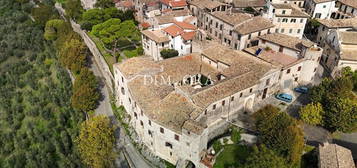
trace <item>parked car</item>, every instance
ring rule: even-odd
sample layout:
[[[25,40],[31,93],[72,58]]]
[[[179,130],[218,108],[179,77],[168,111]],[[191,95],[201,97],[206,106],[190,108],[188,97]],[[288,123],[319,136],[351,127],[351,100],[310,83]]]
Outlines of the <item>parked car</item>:
[[[302,86],[294,88],[294,91],[300,93],[304,94],[308,93],[308,88],[304,86]]]
[[[277,94],[276,97],[278,99],[285,102],[290,103],[292,102],[292,97],[293,99],[292,95],[285,93],[279,93],[281,94]]]

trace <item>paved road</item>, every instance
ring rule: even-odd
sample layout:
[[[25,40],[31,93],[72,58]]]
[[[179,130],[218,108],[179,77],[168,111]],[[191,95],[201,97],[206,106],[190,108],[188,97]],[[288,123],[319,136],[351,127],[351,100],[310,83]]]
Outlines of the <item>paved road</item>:
[[[118,129],[115,134],[116,134],[116,138],[119,139],[118,144],[119,147],[124,147],[117,160],[116,159],[117,166],[121,168],[125,168],[130,167],[125,159],[124,154],[123,152],[128,155],[128,161],[131,166],[135,168],[152,168],[149,163],[145,160],[133,145],[125,133],[122,129],[118,128]],[[103,76],[94,61],[93,63],[93,59],[91,56],[91,66],[90,68],[93,72],[95,76],[99,77],[101,86],[100,87],[101,94],[102,96],[98,106],[94,113],[97,115],[105,115],[109,117],[114,125],[118,125],[118,123],[114,115],[110,102],[110,96],[108,90],[103,81],[105,79],[100,77]]]

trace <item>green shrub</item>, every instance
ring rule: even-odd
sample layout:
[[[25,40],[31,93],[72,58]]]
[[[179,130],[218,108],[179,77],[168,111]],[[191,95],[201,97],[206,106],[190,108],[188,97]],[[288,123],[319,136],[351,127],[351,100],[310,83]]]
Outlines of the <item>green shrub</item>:
[[[178,56],[178,51],[173,49],[163,49],[160,53],[163,58],[165,59],[174,57]]]
[[[231,135],[231,139],[233,142],[237,144],[240,140],[241,138],[241,131],[236,128],[233,128]]]
[[[219,140],[216,140],[213,144],[213,148],[217,154],[223,147],[223,146]]]

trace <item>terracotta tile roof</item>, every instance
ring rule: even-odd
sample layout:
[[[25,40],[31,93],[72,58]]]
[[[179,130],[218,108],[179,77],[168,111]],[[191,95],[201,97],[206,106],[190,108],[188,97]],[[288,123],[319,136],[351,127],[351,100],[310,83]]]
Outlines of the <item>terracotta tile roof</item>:
[[[185,17],[184,22],[188,23],[192,23],[190,22],[194,21],[198,19],[194,16],[190,16],[186,18]]]
[[[151,26],[148,22],[144,22],[140,24],[142,26],[140,27],[147,28]]]
[[[340,39],[342,44],[357,44],[357,31],[339,31],[339,33]]]
[[[261,59],[274,65],[277,66],[284,68],[289,67],[296,64],[295,63],[301,62],[296,58],[285,54],[280,52],[277,52],[273,50],[266,51],[268,50],[262,49],[262,50],[259,55],[255,55],[256,51],[260,48],[258,46],[254,46],[254,47],[244,49],[244,51],[245,51],[256,57]]]
[[[174,37],[175,37],[182,34],[184,31],[185,30],[181,28],[176,25],[171,25],[171,26],[164,28],[163,31]]]
[[[187,6],[187,4],[186,0],[161,0],[162,3],[168,6],[175,7],[182,7]]]
[[[315,4],[328,2],[335,1],[333,0],[313,0],[313,1]]]
[[[247,20],[251,18],[251,16],[247,14],[241,13],[233,13],[229,14],[228,12],[220,11],[215,11],[217,12],[212,12],[212,16],[213,16],[229,24],[234,26],[242,23]]]
[[[213,9],[218,7],[220,6],[227,5],[225,4],[217,1],[207,0],[192,0],[194,1],[190,1],[189,4],[196,6],[201,9],[205,9],[205,8],[209,9]]]
[[[318,22],[326,26],[326,27],[333,28],[351,28],[357,26],[357,18],[349,18],[347,19],[317,19]]]
[[[180,22],[176,21],[173,23],[175,24],[181,28],[187,30],[196,30],[197,28],[197,27],[189,23],[184,22]]]
[[[236,8],[240,8],[255,7],[262,7],[266,5],[266,1],[264,0],[233,0],[233,6]]]
[[[168,37],[160,30],[154,30],[156,31],[150,30],[143,30],[142,33],[144,35],[158,43],[160,43],[170,41],[169,37]]]
[[[259,38],[276,44],[292,49],[297,51],[301,51],[302,50],[302,46],[308,47],[312,47],[314,44],[313,42],[306,40],[298,39],[298,38],[283,34],[278,33],[274,33],[272,34],[268,34],[261,36],[257,37]]]
[[[260,16],[256,16],[258,17],[254,17],[240,25],[235,28],[234,31],[238,32],[240,34],[247,34],[260,31],[263,30],[271,28],[275,26],[271,21]]]
[[[338,1],[348,6],[350,6],[356,9],[357,9],[357,1],[355,0],[340,0]]]
[[[194,37],[196,33],[197,32],[194,31],[190,32],[185,32],[180,36],[185,40],[192,40]]]
[[[276,14],[276,16],[281,17],[305,17],[307,18],[311,16],[301,10],[300,8],[296,7],[292,4],[272,4],[273,7],[277,9],[292,9],[291,14]]]
[[[318,151],[319,155],[319,164],[321,168],[355,168],[355,166],[352,155],[351,151],[348,149],[343,147],[336,144],[329,144],[325,143],[327,144],[319,145]]]
[[[156,16],[155,19],[160,26],[162,24],[173,23],[175,20],[173,16],[166,15],[168,16],[164,15],[166,16]]]
[[[191,15],[190,14],[190,11],[188,9],[185,9],[181,10],[168,10],[163,13],[163,15],[167,16],[166,15],[174,17],[187,16]]]
[[[149,79],[145,79],[148,75],[162,77],[166,79],[170,78],[171,83],[175,83],[181,81],[185,76],[201,74],[205,76],[216,76],[222,72],[201,61],[202,55],[194,53],[189,55],[176,57],[163,60],[156,62],[148,59],[148,57],[138,57],[129,59],[120,64],[115,64],[114,68],[119,70],[125,75],[128,82],[128,86],[133,99],[149,118],[171,130],[181,133],[182,129],[186,129],[197,134],[201,134],[207,123],[202,123],[197,120],[199,115],[203,113],[205,108],[210,104],[239,91],[250,87],[258,83],[260,78],[270,71],[273,67],[267,63],[240,51],[230,50],[222,46],[214,46],[205,52],[211,59],[217,59],[232,63],[228,69],[235,72],[235,76],[229,76],[224,80],[215,82],[215,85],[203,87],[199,89],[195,89],[188,85],[178,86],[175,87],[170,84],[162,83],[158,84],[146,83]],[[191,87],[190,91],[186,93],[187,87]],[[223,59],[228,55],[229,58]]]
[[[133,1],[129,0],[124,0],[126,1],[121,1],[116,4],[116,6],[121,7],[129,8],[134,7],[134,5]]]

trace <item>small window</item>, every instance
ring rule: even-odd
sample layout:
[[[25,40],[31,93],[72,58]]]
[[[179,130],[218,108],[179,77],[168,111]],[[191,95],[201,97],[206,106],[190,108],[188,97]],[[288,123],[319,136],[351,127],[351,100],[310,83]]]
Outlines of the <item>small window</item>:
[[[140,125],[143,127],[144,126],[143,121],[140,121]]]
[[[253,89],[251,87],[250,92],[251,94],[253,90]]]
[[[269,85],[270,83],[270,78],[266,80],[266,85]]]
[[[234,96],[232,96],[231,99],[231,101],[234,101]]]
[[[249,34],[248,39],[248,40],[251,39],[251,34]]]
[[[287,12],[284,10],[282,10],[282,14],[285,14]]]
[[[296,76],[295,81],[298,81],[298,77],[297,78]]]
[[[287,71],[287,74],[289,74],[291,70],[289,68]]]
[[[291,29],[290,28],[289,33],[292,33],[293,29]]]
[[[222,101],[222,106],[226,105],[225,104],[225,100]]]
[[[214,103],[213,108],[214,111],[216,109],[216,105]]]
[[[243,93],[240,93],[240,97],[244,96],[243,95]]]
[[[204,115],[207,115],[207,108],[204,112]]]
[[[299,66],[298,69],[298,71],[301,71],[301,66]]]
[[[301,29],[297,29],[297,30],[298,35],[301,31]]]
[[[179,135],[177,135],[175,134],[174,138],[175,136],[175,140],[179,141]]]
[[[124,78],[122,77],[121,76],[122,82],[124,82]]]
[[[275,13],[275,9],[274,10],[273,8],[272,13]]]
[[[134,112],[134,116],[137,120],[137,113]]]
[[[151,127],[151,120],[148,120],[148,123]]]
[[[281,33],[284,33],[284,28],[282,28],[281,31]]]
[[[261,34],[261,32],[258,32],[258,36],[262,35]]]
[[[300,19],[300,23],[303,23],[304,19]]]
[[[128,99],[130,104],[131,104],[131,99],[130,98]]]
[[[314,68],[314,72],[316,72],[317,68]]]
[[[163,133],[164,133],[164,128],[160,127],[160,132]]]
[[[275,33],[279,33],[279,29],[277,27],[275,30]]]

